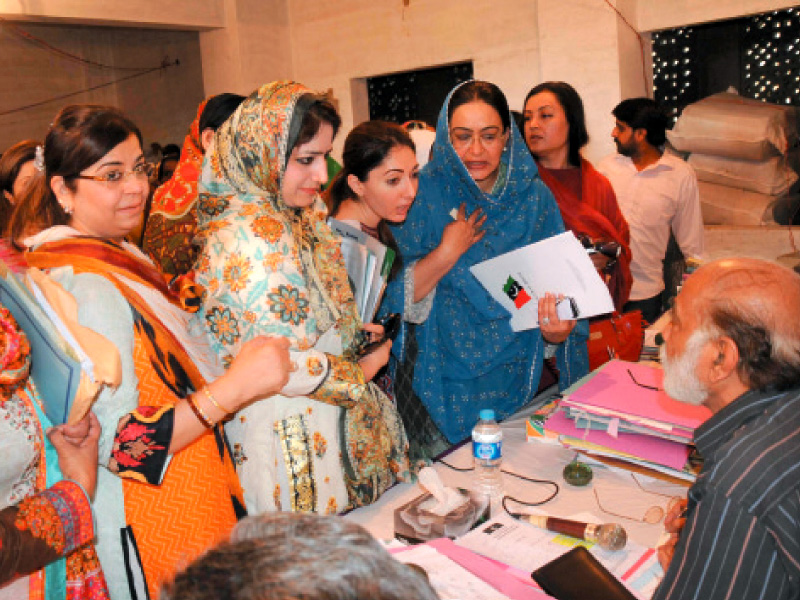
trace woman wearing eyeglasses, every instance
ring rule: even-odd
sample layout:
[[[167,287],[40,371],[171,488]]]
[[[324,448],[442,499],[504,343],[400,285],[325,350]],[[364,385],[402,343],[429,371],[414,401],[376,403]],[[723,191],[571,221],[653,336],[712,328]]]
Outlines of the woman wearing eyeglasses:
[[[67,106],[56,117],[44,143],[44,170],[35,177],[32,190],[12,218],[11,229],[15,240],[23,236],[31,215],[37,215],[41,231],[26,239],[28,264],[44,269],[77,300],[79,322],[109,339],[119,349],[122,379],[118,389],[103,388],[93,408],[103,428],[99,444],[99,475],[94,505],[97,521],[97,550],[113,599],[156,597],[159,586],[172,577],[174,570],[226,537],[241,511],[240,491],[220,422],[249,402],[280,390],[287,383],[289,368],[288,343],[284,338],[257,338],[242,347],[225,372],[209,348],[203,331],[192,330],[182,299],[170,289],[148,258],[124,238],[138,222],[148,193],[149,165],[144,161],[140,130],[118,110],[101,106]]]
[[[405,422],[410,437],[424,435],[426,439],[415,441],[433,454],[445,445],[465,440],[483,408],[491,408],[503,419],[528,402],[536,394],[546,353],[556,353],[563,387],[587,372],[585,325],[557,318],[555,296],[549,295],[538,302],[542,328],[515,333],[510,329],[508,312],[493,300],[468,270],[472,265],[562,232],[563,224],[553,197],[538,177],[536,167],[511,117],[506,98],[495,84],[473,80],[452,90],[440,114],[431,161],[421,173],[418,197],[404,224],[393,231],[407,267],[405,276],[388,291],[385,311],[402,311],[407,322],[413,323],[417,349],[407,336],[392,347],[399,364],[397,377],[401,386],[404,377],[411,381],[414,394],[398,394],[398,406],[405,412],[419,415],[416,423]],[[423,406],[405,410],[402,406],[418,402]]]

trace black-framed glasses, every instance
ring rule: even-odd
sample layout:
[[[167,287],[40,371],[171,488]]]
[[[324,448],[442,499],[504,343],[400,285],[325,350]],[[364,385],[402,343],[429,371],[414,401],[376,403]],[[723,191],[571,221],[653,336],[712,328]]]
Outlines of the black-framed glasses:
[[[145,162],[137,164],[132,170],[112,169],[101,175],[90,175],[78,174],[73,178],[95,181],[103,183],[109,187],[115,187],[122,184],[128,177],[133,177],[139,179],[147,179],[153,174],[155,167],[150,163]]]
[[[626,369],[633,383],[638,386],[652,391],[664,391],[663,388],[658,387],[645,384],[638,382],[630,369]]]

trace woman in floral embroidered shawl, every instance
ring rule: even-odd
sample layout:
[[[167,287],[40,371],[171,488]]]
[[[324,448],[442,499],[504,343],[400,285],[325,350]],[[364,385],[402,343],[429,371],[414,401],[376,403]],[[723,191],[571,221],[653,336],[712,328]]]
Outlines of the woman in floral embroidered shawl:
[[[19,240],[31,213],[38,216],[45,229],[26,239],[28,265],[46,270],[77,302],[79,323],[104,336],[119,349],[122,378],[117,389],[103,388],[92,408],[103,427],[98,449],[100,466],[95,502],[97,518],[97,550],[113,599],[157,597],[160,587],[184,561],[189,561],[228,536],[241,511],[241,493],[220,422],[243,405],[281,389],[288,381],[289,361],[287,340],[259,338],[242,347],[226,373],[208,348],[203,330],[191,330],[186,301],[172,290],[150,260],[124,238],[140,219],[148,191],[148,166],[143,159],[141,135],[136,125],[115,108],[91,105],[66,106],[54,120],[44,144],[44,170],[36,176],[31,193],[11,218],[12,239]]]
[[[283,335],[291,340],[293,350],[317,349],[331,371],[320,386],[273,397],[244,410],[226,426],[250,513],[278,510],[332,513],[374,501],[407,470],[406,438],[394,406],[370,380],[388,358],[389,344],[358,362],[355,350],[360,324],[348,281],[339,244],[326,223],[326,209],[318,193],[328,176],[324,163],[340,120],[331,105],[295,82],[273,82],[254,92],[216,133],[213,151],[205,160],[200,182],[199,225],[204,247],[196,269],[197,282],[205,287],[204,310],[211,345],[225,361],[247,340],[258,334]]]

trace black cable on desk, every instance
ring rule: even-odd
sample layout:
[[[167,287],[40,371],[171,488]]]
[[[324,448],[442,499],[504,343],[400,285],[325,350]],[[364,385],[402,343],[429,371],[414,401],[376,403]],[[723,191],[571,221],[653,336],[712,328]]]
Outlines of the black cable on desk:
[[[501,501],[501,505],[508,514],[516,518],[517,513],[512,513],[506,505],[506,501],[510,500],[526,506],[539,506],[548,502],[557,496],[560,490],[558,483],[552,480],[538,479],[525,476],[516,473],[501,469],[501,473],[507,474],[532,483],[538,483],[553,486],[554,490],[550,496],[543,500],[538,502],[526,502],[510,496],[504,495]],[[455,471],[462,472],[475,471],[474,467],[468,468],[463,468],[457,467],[439,458],[438,462]]]

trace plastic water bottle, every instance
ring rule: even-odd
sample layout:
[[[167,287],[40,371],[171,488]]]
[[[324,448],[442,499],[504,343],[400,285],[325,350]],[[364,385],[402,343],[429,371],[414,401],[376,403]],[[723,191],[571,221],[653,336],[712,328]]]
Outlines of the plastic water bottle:
[[[503,436],[501,428],[495,419],[494,411],[490,409],[482,409],[479,414],[479,419],[472,432],[472,439],[475,474],[475,490],[492,498],[496,498],[502,495],[503,485],[501,472],[502,454],[502,440]]]

